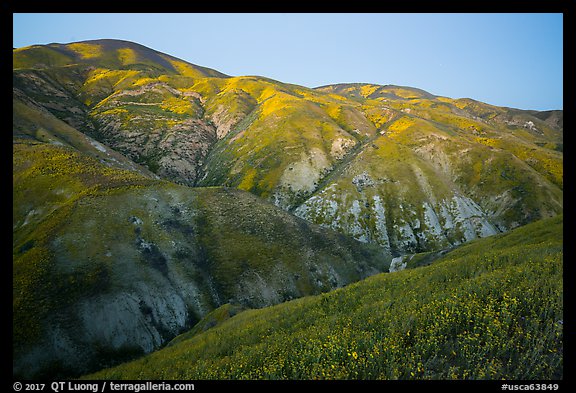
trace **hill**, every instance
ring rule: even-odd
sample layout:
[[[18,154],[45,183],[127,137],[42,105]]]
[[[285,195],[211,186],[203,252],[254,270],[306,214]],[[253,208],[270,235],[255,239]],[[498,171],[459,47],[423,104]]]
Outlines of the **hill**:
[[[539,219],[553,216],[563,211],[563,111],[537,112],[498,107],[472,100],[442,97],[414,88],[390,85],[384,86],[363,83],[331,85],[313,89],[255,76],[230,77],[127,41],[102,40],[14,49],[14,95],[18,105],[14,122],[18,125],[32,109],[47,112],[103,146],[118,153],[164,179],[192,186],[226,186],[248,191],[304,218],[365,242],[378,243],[396,256],[448,248],[472,239],[506,231]],[[42,125],[24,131],[37,138]]]

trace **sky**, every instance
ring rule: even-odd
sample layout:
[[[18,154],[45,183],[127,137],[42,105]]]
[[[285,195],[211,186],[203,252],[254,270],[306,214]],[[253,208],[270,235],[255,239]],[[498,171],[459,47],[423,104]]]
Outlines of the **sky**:
[[[358,82],[416,87],[434,94],[454,98],[471,98],[494,105],[533,110],[563,109],[563,17],[562,13],[450,14],[271,13],[128,14],[21,13],[13,15],[13,48],[37,44],[64,43],[103,38],[121,39],[135,42],[194,64],[211,68],[232,76],[257,75],[312,88],[329,84]]]

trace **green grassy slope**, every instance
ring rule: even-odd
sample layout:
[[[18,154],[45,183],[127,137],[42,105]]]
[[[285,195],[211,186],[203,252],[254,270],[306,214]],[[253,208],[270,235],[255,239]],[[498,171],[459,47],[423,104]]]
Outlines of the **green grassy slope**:
[[[199,334],[184,336],[173,345],[135,361],[90,375],[86,378],[131,379],[341,379],[559,379],[563,377],[563,298],[562,294],[563,220],[562,215],[522,227],[508,233],[475,241],[455,249],[429,266],[388,274],[382,274],[322,295],[299,299],[265,309],[244,311]]]

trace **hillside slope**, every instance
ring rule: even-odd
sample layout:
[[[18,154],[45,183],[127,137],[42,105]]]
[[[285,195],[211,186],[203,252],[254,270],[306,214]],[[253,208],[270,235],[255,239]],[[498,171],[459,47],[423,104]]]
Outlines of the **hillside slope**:
[[[16,138],[13,150],[14,185],[13,202],[13,279],[14,375],[20,378],[67,377],[95,370],[156,349],[221,305],[229,302],[247,307],[263,307],[306,295],[321,293],[388,269],[391,258],[381,247],[364,244],[335,232],[306,222],[246,192],[225,188],[191,188],[149,178],[133,172],[110,167],[69,147]]]
[[[263,307],[331,290],[378,273],[426,264],[456,254],[447,252],[466,242],[504,232],[563,212],[563,111],[537,112],[498,107],[472,100],[443,97],[410,87],[361,83],[331,85],[312,89],[257,76],[230,76],[127,41],[98,40],[63,44],[37,45],[13,50],[13,373],[19,378],[79,376],[155,350],[172,341],[173,350],[204,336],[221,366],[191,366],[190,375],[213,377],[298,377],[297,368],[313,361],[323,364],[314,348],[297,351],[291,366],[279,364],[273,371],[263,369],[265,361],[247,374],[226,374],[244,355],[210,336],[242,309]],[[500,278],[521,301],[515,287],[539,295],[532,310],[526,303],[521,312],[542,312],[543,321],[558,313],[557,298],[558,237],[551,252],[546,242],[536,246],[520,228],[522,245],[533,254],[534,266],[516,255],[520,248],[500,249],[504,258],[487,249],[488,261],[479,256],[472,263]],[[464,365],[488,355],[493,361],[474,376],[558,376],[558,358],[548,333],[534,318],[532,325],[516,324],[522,332],[517,342],[503,331],[495,339],[509,338],[518,345],[504,355],[486,346],[487,336],[470,353],[459,339],[474,340],[468,328],[452,337],[453,344],[465,352]],[[419,274],[437,274],[438,266],[452,266],[460,277],[454,291],[474,304],[465,291],[476,293],[483,303],[502,309],[504,296],[489,275],[479,274],[478,283],[497,298],[476,291],[461,274],[463,258],[396,275],[408,278],[397,292],[377,294],[392,304],[414,295],[424,299],[449,300],[449,284],[436,286]],[[387,333],[399,340],[397,326],[427,307],[424,303],[405,304],[389,315],[380,299],[360,294],[352,303],[362,326],[371,331],[368,307],[375,304]],[[314,329],[318,308],[300,315],[292,304],[313,304],[323,298],[312,298],[275,309],[295,312],[285,320]],[[530,374],[524,354],[540,359],[527,343],[551,351],[546,365]],[[280,326],[278,346],[266,341],[278,357],[299,334]],[[363,375],[391,378],[413,376],[404,368],[385,370],[376,365]],[[445,355],[423,346],[425,353],[438,354],[439,369],[425,376],[449,377]],[[327,309],[344,332],[349,326],[344,309]],[[475,244],[498,248],[498,241],[512,237],[498,237],[461,248],[480,256]],[[359,332],[342,338],[342,347],[362,342]],[[326,377],[351,377],[350,364],[333,375],[323,368]],[[505,367],[507,353],[521,363],[516,372]],[[457,301],[455,312],[467,311],[466,304]],[[389,277],[366,282],[388,285]],[[554,297],[529,286],[535,282]],[[558,230],[560,218],[546,222]],[[469,373],[452,369],[457,377],[468,377]],[[414,357],[429,360],[417,347]],[[199,322],[195,330],[170,341]],[[424,328],[433,322],[420,315]],[[482,321],[478,307],[470,312]],[[397,347],[393,360],[404,356]],[[237,315],[257,316],[253,310]],[[535,341],[538,333],[548,342]],[[482,329],[493,328],[484,320]],[[411,289],[414,281],[423,289]]]
[[[505,234],[483,239],[461,246],[428,266],[389,274],[382,274],[322,295],[303,298],[264,309],[243,311],[204,331],[184,335],[168,347],[135,361],[90,375],[86,378],[126,379],[473,379],[540,380],[563,378],[563,258],[562,215],[522,227]]]
[[[377,243],[396,255],[443,249],[563,212],[563,111],[536,112],[497,107],[472,100],[440,97],[416,88],[389,85],[341,84],[312,89],[255,76],[231,77],[129,42],[104,40],[23,48],[14,50],[14,95],[26,105],[42,108],[67,124],[163,178],[188,185],[227,186],[248,191],[306,219],[366,242]]]

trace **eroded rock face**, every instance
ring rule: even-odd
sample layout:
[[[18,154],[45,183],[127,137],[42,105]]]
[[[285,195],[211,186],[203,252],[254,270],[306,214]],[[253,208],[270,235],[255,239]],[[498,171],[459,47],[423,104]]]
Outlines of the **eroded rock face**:
[[[194,185],[202,170],[202,166],[210,148],[216,140],[215,128],[210,124],[204,121],[195,119],[185,119],[174,125],[166,118],[164,124],[158,124],[162,120],[155,116],[140,116],[130,121],[130,127],[124,127],[121,120],[113,114],[95,116],[100,126],[101,137],[108,145],[121,152],[135,161],[144,165],[163,178],[187,185]],[[152,123],[157,124],[154,129]]]
[[[439,201],[435,205],[424,201],[419,207],[401,204],[396,207],[388,207],[378,194],[371,198],[355,199],[351,201],[332,187],[312,197],[294,211],[295,214],[311,221],[319,221],[323,225],[350,235],[362,242],[375,242],[394,254],[399,255],[437,249],[498,233],[501,231],[490,220],[489,216],[471,199],[461,195],[455,195],[452,199]],[[389,209],[394,211],[386,213]]]
[[[113,94],[99,104],[91,111],[90,115],[98,125],[98,135],[102,141],[139,163],[143,164],[162,177],[183,184],[194,185],[199,175],[208,152],[217,139],[216,128],[210,123],[200,118],[203,112],[201,102],[195,95],[185,94],[165,83],[151,82],[135,89],[121,91]]]

